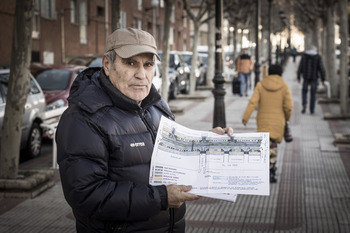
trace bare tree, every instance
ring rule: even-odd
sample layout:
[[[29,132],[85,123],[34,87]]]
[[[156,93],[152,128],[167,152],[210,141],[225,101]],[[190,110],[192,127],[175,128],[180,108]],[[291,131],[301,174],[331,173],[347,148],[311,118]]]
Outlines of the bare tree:
[[[214,83],[212,81],[214,77],[215,73],[215,52],[214,54],[215,48],[215,19],[213,16],[212,18],[208,20],[207,25],[208,23],[208,50],[207,69],[207,74],[206,83],[205,85],[212,87],[214,87]],[[215,10],[215,4],[209,4],[208,7],[208,15],[210,15],[214,14]]]
[[[321,44],[323,45],[323,57],[325,65],[327,77],[330,83],[331,89],[331,94],[333,98],[337,98],[339,93],[338,89],[339,83],[339,78],[336,72],[335,55],[335,43],[334,39],[335,33],[334,29],[335,21],[335,11],[336,1],[320,0],[295,0],[295,8],[294,8],[296,15],[296,25],[305,35],[305,47],[308,48],[311,44],[315,44],[319,49]],[[322,23],[325,29],[323,34],[326,35],[321,37],[319,32],[321,27],[320,22]],[[325,41],[318,41],[322,38],[325,38]],[[313,42],[317,42],[316,44]]]
[[[196,84],[195,67],[197,66],[198,52],[198,48],[197,50],[199,38],[199,31],[200,25],[208,21],[208,12],[207,1],[202,0],[201,2],[200,0],[200,5],[198,9],[197,15],[195,15],[191,8],[191,5],[188,4],[187,0],[183,0],[184,6],[184,7],[186,11],[193,23],[194,29],[194,34],[192,48],[192,55],[191,66],[192,68],[190,72],[190,90],[189,94],[191,95],[195,92]]]
[[[112,20],[111,24],[112,28],[112,32],[120,28],[121,27],[120,22],[120,0],[112,0],[111,3],[112,6],[111,7]]]
[[[349,98],[347,97],[349,96],[348,89],[349,84],[348,73],[348,54],[347,56],[348,47],[347,42],[349,30],[348,32],[348,11],[347,13],[348,1],[346,0],[339,0],[340,31],[341,43],[340,52],[341,50],[340,57],[340,105],[341,115],[345,115],[349,113],[348,102]]]
[[[337,98],[339,97],[338,92],[339,94],[339,77],[337,74],[336,69],[336,65],[335,60],[336,62],[335,51],[335,3],[331,1],[325,1],[326,17],[322,18],[327,21],[323,24],[325,24],[326,32],[326,55],[322,57],[327,57],[326,64],[326,70],[328,74],[328,79],[330,83],[331,89],[331,94],[332,98]]]
[[[169,60],[169,45],[170,25],[170,19],[172,11],[173,4],[173,0],[166,0],[165,3],[164,34],[162,48],[163,48],[162,63],[162,68],[161,66],[162,74],[162,81],[161,94],[163,99],[167,102],[168,102],[168,95],[169,83],[168,76],[169,66],[168,68]]]
[[[2,128],[2,133],[0,145],[0,179],[15,179],[18,173],[18,169],[20,149],[21,128],[24,111],[24,108],[29,90],[30,79],[29,72],[32,38],[32,23],[34,4],[34,0],[16,0],[15,18],[13,28],[13,35],[12,52],[10,70],[10,75],[8,89],[5,112]]]
[[[252,28],[254,27],[252,17],[254,17],[255,13],[254,14],[255,7],[254,0],[225,0],[224,3],[224,14],[227,15],[227,18],[231,26],[232,24],[234,28],[233,39],[233,45],[234,49],[233,54],[233,58],[235,58],[237,54],[237,40],[238,42],[237,35],[237,30],[240,29],[245,29]],[[240,45],[242,48],[242,41],[240,41],[241,45]]]

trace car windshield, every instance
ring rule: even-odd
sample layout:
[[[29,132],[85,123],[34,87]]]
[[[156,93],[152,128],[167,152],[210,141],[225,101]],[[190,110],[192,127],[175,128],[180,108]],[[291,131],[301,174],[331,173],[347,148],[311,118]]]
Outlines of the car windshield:
[[[209,57],[205,56],[201,56],[201,57],[203,64],[207,64],[207,58]]]
[[[175,58],[174,54],[169,54],[169,66],[170,68],[174,68],[175,66]],[[161,60],[162,60],[162,52],[158,52],[158,54]]]
[[[37,81],[43,90],[66,90],[69,84],[71,73],[72,72],[68,70],[58,69],[49,69],[51,70],[46,70],[40,73],[36,78]]]
[[[185,62],[189,65],[191,65],[191,63],[192,55],[188,54],[184,54],[182,55],[183,57]]]
[[[87,66],[90,67],[102,67],[102,57],[100,57],[95,59]]]
[[[94,58],[92,57],[76,57],[72,59],[68,62],[68,64],[79,65],[86,65],[92,62]]]

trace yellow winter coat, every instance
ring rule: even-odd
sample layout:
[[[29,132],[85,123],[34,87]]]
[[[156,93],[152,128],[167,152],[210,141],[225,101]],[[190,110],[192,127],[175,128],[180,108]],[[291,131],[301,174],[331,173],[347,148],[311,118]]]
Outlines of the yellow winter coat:
[[[289,87],[280,75],[269,75],[256,85],[254,92],[245,110],[242,120],[247,123],[253,111],[258,107],[257,122],[258,132],[270,132],[270,138],[275,140],[279,143],[281,142],[283,137],[284,131],[285,121],[290,119],[291,114],[293,106],[293,103]]]

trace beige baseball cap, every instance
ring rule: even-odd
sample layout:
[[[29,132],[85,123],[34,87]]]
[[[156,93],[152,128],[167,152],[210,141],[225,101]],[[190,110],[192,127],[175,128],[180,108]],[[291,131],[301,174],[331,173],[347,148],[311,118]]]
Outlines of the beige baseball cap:
[[[108,37],[106,47],[106,52],[110,50],[114,49],[118,56],[125,58],[129,58],[136,55],[144,53],[153,53],[160,61],[160,58],[157,53],[157,48],[155,40],[153,36],[149,33],[145,31],[128,27],[129,28],[123,28],[115,30],[112,34]]]

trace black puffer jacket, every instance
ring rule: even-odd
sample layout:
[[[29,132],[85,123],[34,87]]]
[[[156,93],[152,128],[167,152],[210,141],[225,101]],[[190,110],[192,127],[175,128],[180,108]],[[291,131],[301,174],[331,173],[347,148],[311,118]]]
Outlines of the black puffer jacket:
[[[113,86],[102,70],[94,68],[90,68],[81,73],[76,79],[71,89],[69,100],[69,107],[62,116],[58,126],[56,136],[59,167],[62,185],[65,197],[72,209],[76,218],[77,232],[171,232],[184,232],[184,221],[185,205],[178,209],[168,209],[166,186],[148,186],[151,156],[161,116],[163,115],[174,120],[174,116],[170,111],[168,106],[161,98],[153,85],[150,93],[142,102],[141,107],[134,101],[125,96]]]
[[[310,51],[306,51],[302,56],[298,69],[297,75],[297,79],[300,80],[302,75],[304,80],[306,80],[310,82],[315,81],[319,78],[323,81],[325,81],[325,71],[322,60],[321,56],[316,53],[313,53],[312,50]]]

